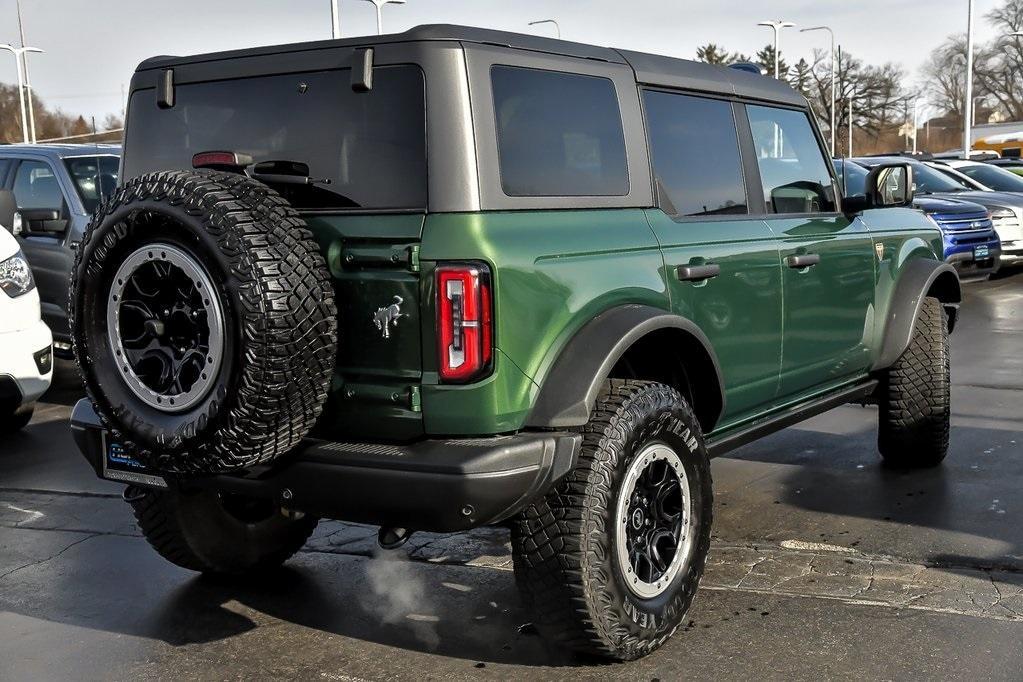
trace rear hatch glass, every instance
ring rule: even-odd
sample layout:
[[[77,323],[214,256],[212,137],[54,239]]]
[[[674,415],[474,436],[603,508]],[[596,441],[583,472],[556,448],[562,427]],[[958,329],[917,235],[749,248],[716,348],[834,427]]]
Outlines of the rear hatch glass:
[[[274,185],[297,209],[388,210],[425,210],[427,195],[424,77],[419,67],[410,65],[376,67],[372,90],[365,93],[352,90],[350,69],[275,75],[177,85],[173,108],[159,109],[153,89],[137,90],[131,98],[125,142],[124,178],[129,178],[149,172],[190,168],[193,154],[210,151],[231,151],[250,155],[254,162],[284,161],[308,164],[310,178],[322,181],[312,185]]]

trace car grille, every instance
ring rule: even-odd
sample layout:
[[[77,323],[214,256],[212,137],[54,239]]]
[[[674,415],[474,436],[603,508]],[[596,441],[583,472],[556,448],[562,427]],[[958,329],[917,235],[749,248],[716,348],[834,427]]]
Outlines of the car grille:
[[[969,233],[978,235],[991,232],[994,226],[990,217],[985,212],[975,214],[936,214],[932,216],[944,232],[957,235]]]

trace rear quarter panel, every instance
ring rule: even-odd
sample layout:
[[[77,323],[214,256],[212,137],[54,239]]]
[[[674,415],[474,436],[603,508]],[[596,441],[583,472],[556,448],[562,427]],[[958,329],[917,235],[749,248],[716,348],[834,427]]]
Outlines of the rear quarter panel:
[[[669,310],[660,249],[640,209],[613,209],[605,210],[521,211],[463,214],[434,214],[426,217],[421,254],[424,287],[423,306],[423,411],[427,434],[479,434],[506,432],[521,428],[547,373],[567,342],[588,321],[604,310],[628,302]],[[481,382],[464,386],[440,385],[436,374],[435,305],[432,271],[438,261],[479,260],[489,264],[494,280],[496,365],[492,376]]]

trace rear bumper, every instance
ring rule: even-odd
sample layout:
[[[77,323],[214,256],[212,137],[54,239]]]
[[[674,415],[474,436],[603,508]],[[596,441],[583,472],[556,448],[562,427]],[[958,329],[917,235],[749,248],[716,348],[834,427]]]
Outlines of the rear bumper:
[[[542,432],[490,438],[427,440],[408,445],[308,441],[276,465],[240,473],[167,481],[168,485],[203,487],[279,501],[285,507],[333,519],[438,532],[453,532],[496,523],[514,516],[574,468],[582,440],[578,434]],[[72,411],[71,427],[76,443],[99,477],[125,481],[104,468],[106,433],[89,402],[81,399]]]

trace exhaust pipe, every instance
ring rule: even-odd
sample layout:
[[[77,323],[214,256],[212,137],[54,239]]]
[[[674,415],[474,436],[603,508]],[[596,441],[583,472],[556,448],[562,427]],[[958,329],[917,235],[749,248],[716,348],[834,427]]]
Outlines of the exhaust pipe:
[[[405,528],[391,527],[381,527],[378,532],[378,543],[381,548],[387,550],[391,550],[396,549],[404,545],[412,535],[414,531]]]

